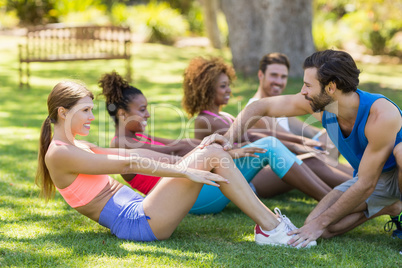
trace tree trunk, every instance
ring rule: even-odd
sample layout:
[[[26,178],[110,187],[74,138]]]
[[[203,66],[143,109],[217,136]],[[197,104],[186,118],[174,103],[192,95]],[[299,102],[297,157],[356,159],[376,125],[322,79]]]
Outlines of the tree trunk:
[[[220,32],[218,26],[217,21],[218,1],[220,0],[203,0],[201,1],[203,8],[204,12],[204,23],[206,27],[206,31],[209,39],[210,40],[213,47],[216,48],[220,49],[222,45],[220,37]]]
[[[312,35],[312,0],[250,0],[244,1],[222,0],[222,8],[227,20],[229,32],[229,41],[232,54],[232,62],[237,72],[247,76],[256,76],[258,71],[259,61],[263,55],[272,52],[280,52],[286,54],[290,59],[291,67],[289,75],[293,77],[302,76],[303,74],[302,64],[305,58],[310,55],[315,51]]]

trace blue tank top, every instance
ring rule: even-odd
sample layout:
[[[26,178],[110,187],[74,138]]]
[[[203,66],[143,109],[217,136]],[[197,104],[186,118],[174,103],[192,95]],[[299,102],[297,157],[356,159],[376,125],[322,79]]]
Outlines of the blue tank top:
[[[383,95],[365,92],[358,89],[356,90],[360,97],[360,101],[356,120],[352,131],[348,137],[344,136],[339,126],[336,115],[327,111],[323,111],[322,124],[324,128],[326,128],[329,136],[339,151],[351,165],[354,169],[354,176],[357,175],[358,168],[364,152],[367,146],[368,142],[364,132],[367,120],[372,105],[378,98],[384,98],[391,102],[399,109],[401,115],[402,117],[402,111],[397,105]],[[384,165],[383,172],[391,170],[396,166],[396,161],[392,152]],[[395,146],[402,141],[402,128],[397,134],[394,146]]]

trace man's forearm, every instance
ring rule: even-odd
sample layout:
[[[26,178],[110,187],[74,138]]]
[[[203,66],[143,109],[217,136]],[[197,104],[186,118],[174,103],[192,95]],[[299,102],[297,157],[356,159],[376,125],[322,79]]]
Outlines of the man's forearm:
[[[264,108],[260,105],[256,105],[256,103],[252,103],[243,110],[236,118],[234,122],[224,136],[226,138],[233,144],[235,142],[240,142],[244,136],[243,136],[245,132],[255,124],[264,114]]]
[[[314,219],[318,217],[336,202],[343,193],[344,192],[342,192],[338,190],[332,190],[326,195],[324,197],[310,213],[306,219],[304,224],[307,224]]]
[[[368,187],[358,181],[353,185],[349,189],[343,193],[339,193],[333,191],[324,198],[320,203],[325,200],[330,204],[330,200],[335,201],[332,205],[329,205],[327,209],[323,209],[324,206],[319,208],[313,212],[309,216],[306,220],[306,222],[318,218],[319,222],[325,227],[327,227],[331,224],[335,223],[346,216],[354,212],[357,207],[365,202],[365,201],[370,195],[374,190],[374,188]],[[336,198],[337,193],[340,198]]]

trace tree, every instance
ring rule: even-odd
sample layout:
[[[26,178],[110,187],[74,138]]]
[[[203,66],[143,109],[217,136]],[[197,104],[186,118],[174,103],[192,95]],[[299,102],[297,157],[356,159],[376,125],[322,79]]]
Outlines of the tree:
[[[312,0],[254,0],[242,1],[222,0],[221,7],[226,17],[229,31],[229,42],[232,54],[232,59],[233,65],[237,72],[247,76],[256,76],[258,71],[258,64],[261,57],[265,54],[271,52],[278,52],[285,53],[289,58],[292,66],[290,70],[290,76],[302,76],[303,73],[302,66],[304,59],[315,51],[312,35]]]
[[[217,22],[218,0],[202,0],[201,2],[203,6],[204,14],[204,22],[209,40],[210,40],[213,47],[216,48],[220,49],[222,45],[221,42],[220,37],[220,33]]]

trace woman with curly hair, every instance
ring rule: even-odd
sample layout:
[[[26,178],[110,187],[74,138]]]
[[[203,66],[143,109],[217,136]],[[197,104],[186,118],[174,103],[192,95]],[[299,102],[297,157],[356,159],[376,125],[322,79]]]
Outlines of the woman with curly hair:
[[[270,197],[296,188],[313,197],[320,193],[323,186],[328,190],[349,179],[349,175],[329,166],[323,169],[327,172],[318,176],[308,165],[304,163],[291,152],[286,145],[297,153],[306,152],[305,146],[294,142],[302,142],[296,135],[276,133],[278,137],[282,139],[283,143],[274,137],[270,136],[271,132],[257,133],[249,131],[239,139],[240,146],[251,142],[252,146],[264,148],[271,152],[270,159],[260,155],[261,164],[269,165],[255,173],[253,177],[245,176],[260,197]],[[196,116],[194,122],[195,136],[198,140],[214,133],[224,134],[233,122],[234,117],[221,111],[222,106],[227,104],[231,95],[230,85],[236,78],[234,69],[220,58],[206,59],[202,57],[196,57],[190,61],[189,65],[185,71],[183,84],[184,94],[182,104],[184,109],[191,117]],[[236,159],[236,164],[243,173],[243,169],[250,170],[249,165],[241,163],[245,159]],[[314,140],[304,145],[317,146]],[[308,189],[300,188],[300,182]],[[254,163],[259,159],[253,159]],[[264,163],[263,159],[267,159]]]

